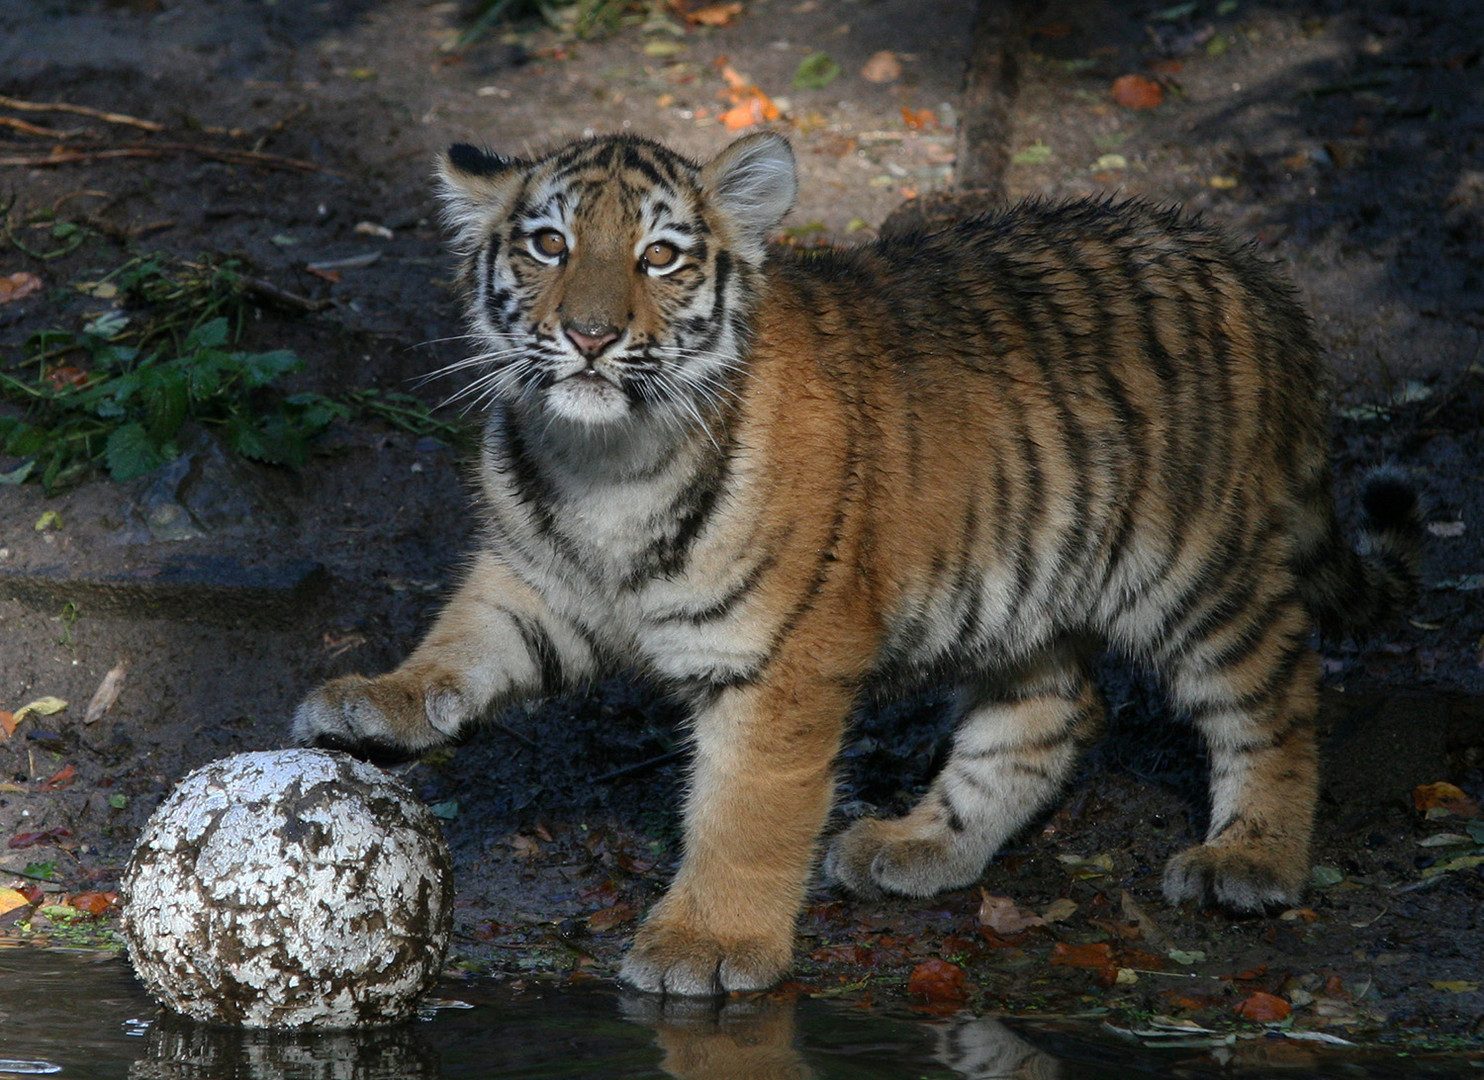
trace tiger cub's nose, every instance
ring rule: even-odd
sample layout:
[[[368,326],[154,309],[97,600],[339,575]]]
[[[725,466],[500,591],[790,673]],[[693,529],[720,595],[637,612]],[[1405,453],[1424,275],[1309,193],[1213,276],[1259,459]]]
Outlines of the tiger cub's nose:
[[[618,337],[616,330],[612,326],[588,327],[589,333],[570,325],[564,328],[567,336],[585,357],[593,357]]]

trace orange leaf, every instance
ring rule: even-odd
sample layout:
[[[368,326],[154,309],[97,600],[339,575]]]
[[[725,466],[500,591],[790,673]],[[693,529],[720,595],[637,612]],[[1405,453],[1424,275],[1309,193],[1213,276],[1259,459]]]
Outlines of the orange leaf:
[[[739,0],[732,0],[732,2],[715,3],[690,11],[681,11],[683,18],[691,24],[711,26],[725,26],[742,13],[743,5]]]
[[[587,921],[590,930],[599,932],[606,931],[629,922],[636,918],[639,913],[639,909],[636,905],[625,903],[619,903],[610,907],[601,909],[589,916]]]
[[[41,787],[46,790],[58,790],[69,786],[76,780],[76,768],[69,763],[41,784]]]
[[[861,77],[872,83],[885,83],[894,81],[902,75],[902,65],[895,53],[889,50],[883,50],[872,54],[861,70]]]
[[[1058,941],[1053,947],[1049,963],[1053,965],[1068,966],[1092,969],[1099,969],[1113,967],[1114,963],[1111,945],[1105,942],[1082,945],[1073,945]]]
[[[60,390],[67,386],[80,387],[87,385],[90,378],[87,372],[71,364],[64,364],[53,369],[46,374],[44,381],[55,390]]]
[[[1130,109],[1142,110],[1155,108],[1163,102],[1164,91],[1160,84],[1144,76],[1131,74],[1119,77],[1112,83],[1112,96],[1115,103]]]
[[[117,893],[111,892],[87,891],[73,896],[70,901],[70,906],[89,915],[96,916],[102,915],[117,903]]]
[[[34,274],[26,272],[18,272],[5,276],[0,276],[0,304],[6,303],[23,298],[41,289],[43,285],[41,278]]]
[[[323,269],[312,266],[304,267],[312,274],[334,284],[341,282],[342,278],[341,271],[334,269]]]
[[[921,130],[937,126],[937,118],[933,110],[925,108],[916,110],[903,106],[901,112],[904,125],[911,130]]]
[[[1446,782],[1439,782],[1430,784],[1419,785],[1413,792],[1414,805],[1417,811],[1425,813],[1435,809],[1441,809],[1448,814],[1468,818],[1477,817],[1479,813],[1479,804],[1456,785]]]
[[[1258,991],[1238,1003],[1234,1010],[1238,1016],[1261,1023],[1271,1023],[1280,1021],[1288,1017],[1293,1012],[1288,1002],[1281,998],[1265,992]]]
[[[966,976],[964,970],[956,964],[940,959],[931,959],[915,966],[908,980],[908,991],[911,996],[934,1002],[960,1002],[966,998],[967,992],[964,986]]]
[[[776,120],[780,115],[779,110],[767,96],[754,88],[751,94],[742,98],[736,106],[722,114],[720,120],[730,130],[737,130],[758,124],[766,120]]]
[[[0,916],[25,905],[32,902],[22,893],[12,888],[2,888],[0,892]]]
[[[5,710],[0,710],[0,739],[8,739],[14,732],[18,725],[13,713]]]

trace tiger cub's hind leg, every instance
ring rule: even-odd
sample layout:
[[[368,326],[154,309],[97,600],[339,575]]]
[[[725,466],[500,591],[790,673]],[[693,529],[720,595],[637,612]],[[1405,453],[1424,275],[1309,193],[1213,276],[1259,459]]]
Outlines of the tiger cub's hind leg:
[[[1179,658],[1170,684],[1177,704],[1188,710],[1207,743],[1210,759],[1210,822],[1204,843],[1177,854],[1167,865],[1163,889],[1169,902],[1201,901],[1238,913],[1258,913],[1297,902],[1309,869],[1309,850],[1318,785],[1318,756],[1314,725],[1317,703],[1318,670],[1316,657],[1306,643],[1309,618],[1296,600],[1256,609],[1245,624],[1226,627]]]
[[[859,820],[834,840],[825,860],[825,875],[857,895],[870,896],[884,892],[923,898],[976,881],[995,852],[1060,791],[1081,749],[1098,729],[1104,712],[1082,652],[1069,644],[1047,650],[1014,675],[961,691],[963,717],[955,733],[950,758],[918,805],[902,818]]]

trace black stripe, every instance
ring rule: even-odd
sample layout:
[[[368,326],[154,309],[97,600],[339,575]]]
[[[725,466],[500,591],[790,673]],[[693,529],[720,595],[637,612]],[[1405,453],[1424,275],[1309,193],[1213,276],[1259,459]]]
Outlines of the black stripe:
[[[506,611],[538,671],[540,693],[547,694],[557,691],[564,684],[563,671],[560,656],[555,644],[545,627],[514,612]]]

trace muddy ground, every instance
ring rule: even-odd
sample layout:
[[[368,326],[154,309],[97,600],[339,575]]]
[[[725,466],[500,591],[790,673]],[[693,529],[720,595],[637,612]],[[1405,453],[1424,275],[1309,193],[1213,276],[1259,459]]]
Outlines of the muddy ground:
[[[1336,464],[1343,498],[1366,467],[1392,460],[1426,487],[1432,531],[1424,591],[1410,620],[1376,641],[1324,641],[1327,776],[1315,857],[1321,869],[1304,907],[1277,919],[1242,921],[1162,905],[1156,888],[1163,859],[1198,835],[1204,817],[1200,749],[1141,680],[1110,663],[1111,734],[1087,759],[1066,802],[988,869],[985,889],[1059,921],[1015,934],[982,929],[977,889],[927,904],[849,902],[819,889],[802,926],[795,991],[899,999],[916,964],[941,957],[966,970],[968,1003],[983,1010],[1178,1015],[1225,1024],[1257,990],[1284,997],[1296,1023],[1360,1040],[1479,1047],[1484,1019],[1484,843],[1466,829],[1484,791],[1484,42],[1484,9],[1470,0],[1256,3],[1048,4],[1036,9],[1020,59],[1006,185],[1012,197],[1128,193],[1193,207],[1249,235],[1292,271],[1337,373]],[[898,204],[953,184],[954,132],[973,9],[968,0],[751,0],[722,27],[690,26],[653,4],[647,21],[595,42],[535,26],[451,48],[466,18],[457,4],[403,0],[255,3],[239,0],[53,0],[0,8],[0,95],[85,106],[162,124],[158,132],[72,113],[0,111],[62,135],[0,127],[0,189],[10,206],[0,274],[39,274],[46,288],[0,307],[0,370],[23,374],[23,340],[43,328],[76,329],[115,303],[72,289],[141,252],[233,256],[257,279],[311,303],[254,305],[246,340],[254,348],[291,348],[308,362],[293,390],[410,389],[437,403],[458,385],[412,381],[460,357],[460,326],[427,179],[432,153],[455,140],[516,152],[590,131],[637,130],[700,156],[725,145],[726,65],[773,97],[801,161],[802,199],[786,224],[792,243],[866,240]],[[57,899],[113,888],[142,822],[182,773],[219,755],[282,744],[294,702],[325,676],[393,666],[427,625],[469,542],[472,518],[457,445],[372,421],[336,424],[300,471],[241,462],[207,430],[184,439],[179,463],[121,486],[98,476],[55,496],[33,484],[0,487],[0,709],[52,695],[72,704],[54,716],[29,716],[0,748],[0,837],[12,838],[0,867]],[[571,970],[611,976],[625,937],[674,864],[682,734],[675,714],[641,686],[619,685],[510,712],[459,747],[401,771],[445,815],[460,894],[453,969],[520,977]],[[945,724],[932,696],[864,715],[844,762],[841,814],[903,809],[930,776]],[[0,917],[10,937],[60,941],[80,931],[23,907]],[[1164,99],[1146,110],[1114,103],[1113,80],[1132,73],[1158,81]],[[128,673],[115,705],[90,725],[83,711],[106,672],[123,662]],[[801,59],[827,52],[842,73],[820,89],[791,85]],[[1446,780],[1465,796],[1428,816],[1415,808],[1414,788]],[[901,74],[873,83],[859,73],[879,50],[895,52]]]

